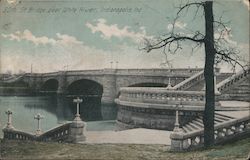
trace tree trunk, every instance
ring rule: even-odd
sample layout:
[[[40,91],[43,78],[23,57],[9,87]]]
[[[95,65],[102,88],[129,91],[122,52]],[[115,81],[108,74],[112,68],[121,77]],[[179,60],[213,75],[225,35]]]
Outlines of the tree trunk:
[[[213,20],[214,22],[213,14],[213,10],[212,5],[213,7],[213,2],[211,1],[206,1],[204,5],[205,19],[205,32],[206,30],[205,37],[205,65],[204,72],[206,88],[206,100],[204,114],[203,118],[204,128],[204,143],[205,147],[213,146],[214,142],[214,117],[215,103],[214,82],[214,62],[215,56],[214,39],[214,35]]]

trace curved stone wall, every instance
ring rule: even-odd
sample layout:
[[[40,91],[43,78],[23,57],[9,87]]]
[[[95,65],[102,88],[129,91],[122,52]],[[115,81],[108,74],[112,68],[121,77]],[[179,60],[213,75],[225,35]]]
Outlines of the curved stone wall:
[[[157,129],[168,130],[172,131],[174,127],[176,110],[175,111],[175,106],[167,106],[163,108],[159,106],[160,107],[151,107],[144,103],[144,107],[140,107],[142,106],[135,104],[137,103],[131,104],[127,104],[122,102],[117,99],[116,101],[118,108],[117,120],[117,124],[118,130],[122,130],[132,128],[146,128]],[[183,108],[183,109],[179,111],[180,125],[183,125],[189,122],[193,119],[197,117],[199,114],[200,116],[202,112],[201,110],[197,110],[195,111]]]
[[[160,88],[146,87],[124,87],[120,89],[120,93],[119,98],[115,100],[118,107],[117,123],[118,129],[138,128],[136,127],[168,130],[173,130],[175,122],[176,116],[176,110],[179,110],[179,122],[181,126],[184,125],[202,114],[204,109],[205,103],[205,91],[182,91],[170,90],[164,87]],[[221,106],[216,101],[216,108]]]

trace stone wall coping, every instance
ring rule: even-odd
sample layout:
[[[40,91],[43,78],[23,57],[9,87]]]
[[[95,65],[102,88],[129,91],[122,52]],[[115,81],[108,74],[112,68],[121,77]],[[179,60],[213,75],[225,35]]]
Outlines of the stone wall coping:
[[[115,103],[120,104],[118,105],[131,106],[139,108],[146,108],[159,109],[174,110],[175,112],[176,108],[176,104],[161,104],[147,103],[131,102],[126,101],[122,101],[118,99],[115,99]],[[181,105],[184,107],[178,107],[178,110],[189,111],[202,111],[204,110],[204,106],[185,105]]]
[[[56,131],[60,128],[66,127],[70,125],[72,122],[67,122],[67,123],[59,125],[56,126],[46,131],[44,131],[40,136],[39,134],[40,137],[50,133]]]
[[[165,76],[161,74],[160,73],[166,72],[171,73],[175,76],[178,72],[182,72],[182,74],[179,73],[179,76],[187,77],[188,75],[188,77],[193,73],[198,72],[203,69],[201,68],[173,68],[169,69],[155,68],[140,68],[122,69],[116,69],[107,68],[103,69],[98,69],[80,70],[76,70],[60,71],[44,73],[26,73],[23,75],[20,76],[23,77],[24,75],[29,76],[38,76],[45,77],[63,75],[80,75],[78,74],[85,75],[103,75],[107,74],[107,75],[111,74],[118,75],[139,75],[137,74],[144,75],[151,75],[146,72],[154,72],[154,74],[155,74],[159,73],[160,74],[156,76]],[[185,72],[188,71],[190,72]]]
[[[219,90],[221,88],[229,82],[234,80],[244,74],[249,74],[250,72],[250,67],[249,66],[244,70],[242,70],[238,72],[235,74],[234,74],[231,76],[222,81],[216,85]]]
[[[168,90],[167,88],[159,87],[121,87],[120,90],[120,92],[129,93],[135,93],[142,92],[147,93],[145,92],[150,93],[155,93],[160,94],[165,93],[174,94],[178,94],[195,95],[205,95],[205,91],[188,91],[172,90]]]
[[[204,74],[204,70],[203,70],[199,72],[190,77],[176,85],[171,89],[177,89],[189,82]]]

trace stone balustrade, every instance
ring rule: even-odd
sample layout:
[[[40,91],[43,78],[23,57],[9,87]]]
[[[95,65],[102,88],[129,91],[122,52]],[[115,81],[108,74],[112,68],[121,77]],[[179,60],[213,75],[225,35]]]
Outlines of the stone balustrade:
[[[8,121],[6,127],[2,130],[4,134],[4,139],[19,140],[24,140],[45,141],[49,141],[64,142],[77,143],[85,141],[84,131],[86,126],[85,122],[82,121],[80,117],[79,110],[79,105],[82,101],[82,99],[78,98],[73,100],[74,103],[77,103],[77,112],[75,116],[75,119],[71,122],[66,123],[53,128],[43,133],[40,127],[40,120],[44,118],[41,114],[38,113],[38,114],[33,118],[38,120],[38,127],[35,134],[30,133],[22,131],[15,129],[12,125],[12,111],[9,110],[5,112],[8,116]]]
[[[205,98],[205,92],[203,91],[181,91],[169,90],[165,88],[157,88],[137,87],[124,87],[120,89],[120,93],[119,100],[122,101],[132,102],[145,103],[166,104],[173,104],[171,105],[180,104],[187,105],[204,106]]]
[[[222,81],[218,84],[217,85],[218,92],[219,90],[220,92],[226,89],[227,89],[234,84],[238,82],[244,78],[248,76],[249,76],[250,71],[250,67],[248,67],[245,69],[240,71],[228,78]]]
[[[40,141],[53,141],[60,142],[65,141],[67,140],[69,135],[70,123],[66,123],[66,124],[61,125],[51,129],[47,131],[36,137],[37,140]]]
[[[63,142],[68,142],[77,143],[85,140],[85,136],[83,134],[84,129],[85,125],[86,124],[81,121],[71,121],[73,122],[66,123],[51,129],[39,135],[15,129],[16,128],[4,128],[3,131],[4,135],[3,137],[4,139],[15,140],[26,140],[39,141],[43,141],[48,142],[46,141]]]
[[[31,133],[26,132],[18,130],[13,128],[9,129],[10,128],[4,128],[3,131],[4,135],[3,137],[4,139],[15,140],[33,140],[35,139],[35,135],[34,135]]]
[[[223,123],[216,124],[215,126],[215,130],[214,134],[215,138],[215,144],[222,143],[231,139],[237,138],[250,134],[250,127],[249,123],[250,123],[250,116],[246,116],[239,119],[233,119]],[[176,151],[183,151],[190,150],[202,147],[204,146],[204,129],[202,128],[203,129],[194,130],[186,133],[185,134],[181,128],[178,132],[172,132],[170,136],[171,140],[171,150]]]
[[[68,123],[61,125],[47,131],[39,135],[34,134],[27,132],[21,131],[14,128],[8,129],[9,128],[4,128],[3,131],[4,135],[3,137],[4,139],[17,140],[22,140],[47,141],[53,141],[60,142],[65,141],[67,140],[69,135],[69,131],[70,125],[72,123]]]
[[[200,71],[195,74],[189,78],[188,78],[185,80],[181,82],[173,87],[171,88],[174,90],[184,90],[190,87],[195,83],[199,81],[204,79],[204,70]]]

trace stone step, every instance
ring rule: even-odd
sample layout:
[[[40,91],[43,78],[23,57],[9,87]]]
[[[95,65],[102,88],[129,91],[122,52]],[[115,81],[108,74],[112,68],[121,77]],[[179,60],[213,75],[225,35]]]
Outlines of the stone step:
[[[184,132],[187,133],[187,132],[191,132],[196,130],[203,129],[204,127],[202,117],[199,117],[195,119],[188,123],[182,127]],[[214,122],[216,124],[222,123],[228,121],[235,118],[232,118],[234,117],[229,116],[219,113],[215,113]]]
[[[183,126],[182,128],[184,132],[184,133],[191,132],[186,128],[188,127]]]
[[[198,117],[200,118],[197,118],[194,120],[200,123],[203,124],[203,122],[202,117]]]
[[[196,125],[200,127],[198,128],[203,128],[204,127],[203,123],[196,120],[193,120],[192,123],[196,124]]]
[[[183,129],[187,132],[192,132],[193,131],[192,127],[190,127],[187,123],[184,127],[183,125]]]
[[[215,124],[224,122],[224,120],[219,119],[216,117],[214,117],[214,122],[217,123]]]
[[[204,127],[198,124],[194,123],[194,121],[193,121],[189,123],[189,125],[196,129],[202,129]]]
[[[219,119],[217,120],[227,121],[232,119],[234,118],[230,118],[225,116],[219,115],[215,115],[215,118]]]
[[[219,113],[215,113],[215,116],[221,116],[226,117],[230,119],[234,119],[234,117],[233,117]]]

